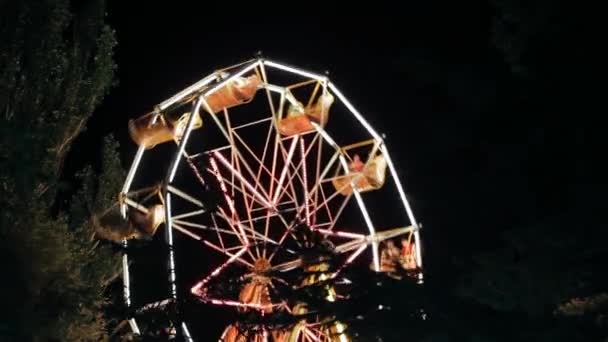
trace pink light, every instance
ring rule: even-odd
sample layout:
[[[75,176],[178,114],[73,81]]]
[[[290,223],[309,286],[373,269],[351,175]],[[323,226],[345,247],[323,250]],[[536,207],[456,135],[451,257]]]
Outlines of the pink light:
[[[245,247],[238,252],[230,258],[224,263],[218,267],[209,275],[205,279],[198,283],[190,289],[192,294],[200,296],[204,296],[200,291],[200,289],[214,277],[218,275],[221,271],[238,258],[245,252],[247,248]]]
[[[303,175],[304,185],[305,195],[305,199],[304,203],[306,211],[306,222],[308,226],[311,226],[310,215],[308,200],[308,189],[307,176],[306,163],[305,144],[304,139],[301,139],[300,142],[302,162],[303,164]]]
[[[210,161],[216,177],[220,183],[220,186],[224,194],[225,199],[229,206],[231,211],[232,217],[234,219],[238,222],[240,222],[240,219],[237,213],[234,205],[234,201],[231,196],[229,196],[227,188],[224,182],[216,162],[214,158],[211,156]],[[249,242],[247,236],[242,227],[238,225],[239,230],[243,237],[245,243],[248,244]]]
[[[216,177],[219,183],[220,183],[220,187],[228,204],[230,208],[231,212],[232,215],[236,216],[236,211],[234,205],[234,203],[228,194],[228,191],[224,181],[220,174],[219,169],[215,160],[212,156],[210,160],[213,170],[212,174],[213,173]]]

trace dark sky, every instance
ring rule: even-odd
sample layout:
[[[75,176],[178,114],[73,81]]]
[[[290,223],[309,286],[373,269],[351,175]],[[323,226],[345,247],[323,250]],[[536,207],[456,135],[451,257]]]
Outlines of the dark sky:
[[[109,1],[109,23],[117,30],[118,45],[116,56],[119,83],[93,118],[88,140],[112,131],[119,138],[125,166],[130,163],[136,147],[126,136],[127,121],[148,111],[156,104],[216,69],[248,59],[260,49],[266,57],[318,72],[329,71],[332,79],[362,113],[375,113],[367,117],[378,130],[387,134],[387,144],[393,153],[415,213],[422,224],[427,272],[439,279],[451,277],[451,258],[465,256],[499,243],[500,232],[554,215],[572,206],[576,194],[577,168],[574,147],[579,136],[577,129],[563,124],[564,113],[554,110],[559,104],[527,99],[523,83],[512,74],[503,56],[492,43],[492,21],[495,11],[485,2],[452,3],[425,1],[404,3],[399,7],[367,2],[342,8],[331,8],[338,5],[287,2],[271,7],[256,1],[244,6],[235,2],[205,2],[198,6],[179,1],[147,3],[138,7],[124,1]]]

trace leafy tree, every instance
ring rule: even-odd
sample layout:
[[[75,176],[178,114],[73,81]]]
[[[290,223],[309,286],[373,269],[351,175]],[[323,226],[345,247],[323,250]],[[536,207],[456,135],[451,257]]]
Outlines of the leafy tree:
[[[105,206],[116,197],[117,183],[122,177],[115,144],[108,139],[103,149],[103,166],[99,175],[89,169],[78,176],[83,186],[72,198],[72,210],[53,211],[53,205],[62,190],[61,176],[65,158],[74,140],[84,129],[87,121],[110,88],[114,75],[113,49],[115,45],[114,33],[104,22],[104,1],[95,0],[72,4],[68,0],[41,1],[4,1],[0,2],[0,86],[0,199],[0,252],[4,274],[2,285],[2,308],[0,312],[0,339],[4,341],[80,341],[104,339],[106,322],[103,314],[104,288],[115,272],[116,259],[108,248],[98,245],[93,238],[84,204],[92,209]]]

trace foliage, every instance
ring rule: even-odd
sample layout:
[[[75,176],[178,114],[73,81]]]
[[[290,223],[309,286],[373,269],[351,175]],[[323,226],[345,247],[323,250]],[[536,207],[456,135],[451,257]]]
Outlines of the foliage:
[[[0,249],[5,273],[2,289],[3,308],[0,312],[0,339],[22,341],[82,341],[103,339],[106,324],[102,309],[105,304],[103,289],[115,270],[116,260],[107,248],[98,246],[92,238],[87,212],[83,208],[53,213],[52,206],[61,190],[59,182],[65,157],[75,139],[83,130],[87,121],[110,88],[114,74],[113,49],[115,45],[114,32],[104,22],[104,1],[89,1],[76,5],[64,1],[4,1],[0,3],[0,44],[4,47],[0,52],[0,172],[1,204]],[[99,177],[89,169],[79,177],[85,186],[72,198],[72,203],[103,207],[114,199],[116,181],[121,177],[116,145],[107,140],[104,149],[103,169]]]

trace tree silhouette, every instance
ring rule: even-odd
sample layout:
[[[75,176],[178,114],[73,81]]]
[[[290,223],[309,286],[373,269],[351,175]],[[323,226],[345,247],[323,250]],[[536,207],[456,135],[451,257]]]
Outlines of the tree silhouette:
[[[54,206],[66,185],[62,180],[65,159],[75,139],[84,129],[88,120],[111,86],[115,67],[113,60],[114,32],[104,24],[104,1],[88,1],[73,5],[68,1],[1,1],[0,6],[0,102],[0,169],[1,205],[0,250],[3,269],[0,339],[4,341],[94,341],[104,339],[106,321],[103,314],[105,287],[114,275],[117,260],[109,248],[97,244],[88,223],[89,211],[106,206],[115,196],[119,182],[123,177],[116,149],[118,145],[107,139],[102,152],[102,171],[94,172],[89,168],[77,177],[82,186],[71,198],[62,198],[68,205]]]

